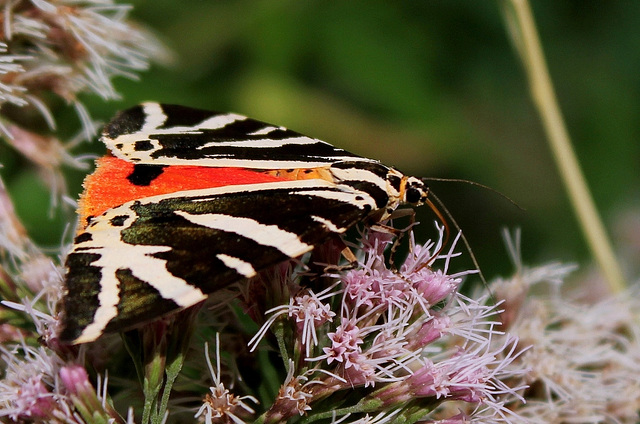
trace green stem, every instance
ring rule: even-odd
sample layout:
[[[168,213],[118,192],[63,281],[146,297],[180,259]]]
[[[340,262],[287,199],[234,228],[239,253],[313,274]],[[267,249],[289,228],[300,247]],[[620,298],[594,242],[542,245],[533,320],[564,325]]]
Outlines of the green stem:
[[[366,399],[361,401],[357,404],[348,407],[332,409],[328,411],[315,413],[306,417],[301,420],[301,424],[308,424],[315,421],[326,419],[332,419],[335,417],[339,417],[343,415],[357,413],[375,412],[380,410],[382,406],[382,401]]]
[[[163,391],[158,410],[152,415],[152,422],[157,423],[161,423],[164,419],[165,414],[168,410],[168,405],[173,385],[179,375],[185,360],[184,354],[179,354],[173,361],[169,362],[165,370],[166,376],[166,380],[163,389]]]
[[[505,7],[506,22],[519,53],[527,75],[532,97],[539,114],[564,185],[566,189],[585,238],[594,258],[600,267],[613,293],[621,292],[626,286],[625,280],[591,195],[575,154],[554,92],[528,0],[506,0],[512,8]]]
[[[142,422],[144,424],[149,424],[157,408],[158,394],[159,394],[163,384],[165,358],[165,354],[164,350],[157,350],[154,356],[145,367],[146,371],[143,384],[143,392],[145,400],[143,409]]]
[[[123,334],[126,347],[134,362],[138,375],[141,380],[144,399],[142,418],[142,424],[159,424],[165,421],[165,417],[168,413],[169,401],[173,385],[180,373],[190,344],[190,339],[195,327],[195,318],[202,304],[198,304],[172,315],[171,317],[155,321],[140,328]]]
[[[289,352],[287,348],[287,344],[285,338],[285,328],[283,320],[278,319],[273,326],[273,333],[275,334],[278,345],[283,362],[288,372],[289,366]]]

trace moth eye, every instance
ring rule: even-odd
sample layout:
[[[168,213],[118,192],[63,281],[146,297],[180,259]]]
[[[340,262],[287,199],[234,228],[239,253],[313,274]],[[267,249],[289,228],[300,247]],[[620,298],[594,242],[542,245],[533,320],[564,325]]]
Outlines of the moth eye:
[[[422,199],[424,191],[421,189],[414,187],[410,187],[406,189],[405,196],[405,201],[408,203],[413,203],[411,204],[419,203]]]

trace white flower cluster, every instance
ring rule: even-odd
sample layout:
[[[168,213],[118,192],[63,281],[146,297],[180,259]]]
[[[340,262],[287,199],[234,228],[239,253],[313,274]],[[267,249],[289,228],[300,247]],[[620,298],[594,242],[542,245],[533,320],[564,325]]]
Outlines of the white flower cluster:
[[[93,134],[93,125],[86,110],[78,99],[79,93],[94,93],[106,100],[119,98],[111,82],[114,76],[136,77],[136,72],[147,69],[150,58],[158,58],[163,52],[161,46],[149,34],[134,26],[126,18],[131,6],[114,4],[111,0],[16,0],[5,1],[0,13],[3,25],[2,42],[0,46],[0,106],[9,103],[19,107],[31,106],[38,109],[50,126],[54,127],[53,118],[43,98],[47,92],[54,93],[75,106],[87,134]],[[5,116],[3,116],[3,132],[10,136]]]
[[[137,78],[136,73],[147,69],[151,60],[166,58],[167,54],[153,36],[126,19],[131,6],[115,4],[112,0],[8,0],[0,2],[0,20],[2,24],[0,40],[0,136],[17,151],[36,166],[42,179],[51,189],[53,206],[61,193],[65,195],[66,185],[60,170],[62,164],[82,169],[88,167],[82,159],[73,157],[68,151],[79,142],[93,137],[98,129],[79,97],[82,94],[95,94],[106,100],[120,98],[111,81],[116,77]],[[55,135],[56,125],[51,108],[52,100],[56,96],[73,106],[79,118],[81,129],[76,137],[64,142]],[[49,127],[50,134],[42,134],[43,127]]]

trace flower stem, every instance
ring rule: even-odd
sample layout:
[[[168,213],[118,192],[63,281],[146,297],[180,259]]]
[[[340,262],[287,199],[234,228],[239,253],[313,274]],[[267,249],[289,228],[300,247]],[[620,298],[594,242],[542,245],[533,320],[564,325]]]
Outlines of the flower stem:
[[[600,267],[612,292],[621,292],[626,286],[623,274],[614,254],[613,250],[574,152],[552,85],[528,0],[503,0],[505,20],[526,72],[533,100],[539,114],[563,182],[585,238],[594,258]]]
[[[133,360],[141,383],[144,397],[144,403],[141,424],[159,424],[164,422],[168,413],[170,395],[174,383],[181,371],[195,326],[196,315],[203,304],[198,304],[163,319],[157,320],[138,329],[123,333],[123,338],[125,345]]]

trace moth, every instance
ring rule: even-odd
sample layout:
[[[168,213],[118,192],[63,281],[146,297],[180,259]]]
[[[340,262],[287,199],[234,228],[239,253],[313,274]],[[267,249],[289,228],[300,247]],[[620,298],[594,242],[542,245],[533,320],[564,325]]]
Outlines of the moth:
[[[401,205],[419,206],[427,201],[428,190],[421,179],[404,174],[375,160],[362,157],[290,130],[231,113],[221,113],[168,104],[145,103],[119,113],[105,126],[101,139],[110,152],[98,160],[95,172],[86,178],[79,204],[79,229],[66,262],[65,288],[61,306],[60,341],[75,344],[93,341],[105,333],[127,329],[199,303],[212,293],[284,261],[301,256],[333,236],[342,234],[357,223],[375,224],[385,220]]]

